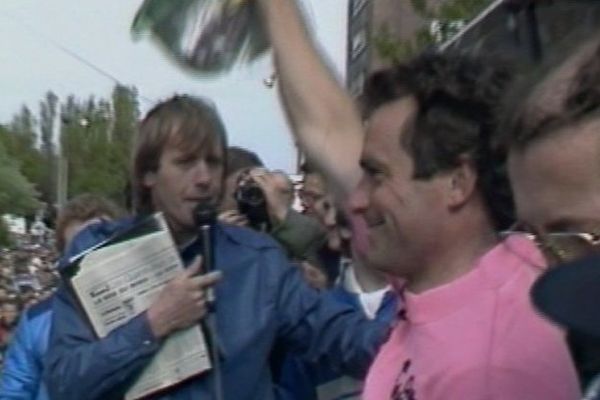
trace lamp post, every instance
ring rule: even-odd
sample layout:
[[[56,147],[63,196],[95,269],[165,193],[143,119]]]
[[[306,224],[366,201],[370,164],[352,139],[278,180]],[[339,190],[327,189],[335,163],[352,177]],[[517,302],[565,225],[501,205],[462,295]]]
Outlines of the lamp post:
[[[73,122],[69,118],[60,116],[56,120],[54,124],[56,138],[58,137],[57,165],[56,196],[56,201],[58,210],[61,210],[67,202],[68,192],[69,167],[68,158],[62,147],[62,141],[61,130],[62,126],[71,124]],[[79,126],[86,128],[90,126],[90,121],[86,118],[81,118],[76,121]]]

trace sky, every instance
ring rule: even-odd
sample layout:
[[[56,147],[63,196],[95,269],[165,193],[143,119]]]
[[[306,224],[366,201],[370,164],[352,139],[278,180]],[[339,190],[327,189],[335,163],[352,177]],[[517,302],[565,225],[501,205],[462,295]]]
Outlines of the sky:
[[[55,92],[62,101],[71,93],[80,98],[95,97],[108,98],[116,82],[67,54],[72,53],[97,66],[123,84],[136,86],[140,94],[140,105],[142,114],[159,101],[177,93],[187,93],[210,98],[217,105],[228,131],[231,144],[248,148],[258,153],[269,168],[295,172],[296,153],[278,101],[276,89],[267,89],[263,82],[273,71],[270,54],[248,66],[242,66],[224,76],[208,79],[189,74],[172,63],[150,39],[135,41],[130,36],[130,24],[143,0],[0,0],[0,123],[7,123],[24,103],[36,114],[39,109],[39,102],[48,90]],[[314,31],[323,49],[340,77],[345,74],[347,0],[303,0]]]

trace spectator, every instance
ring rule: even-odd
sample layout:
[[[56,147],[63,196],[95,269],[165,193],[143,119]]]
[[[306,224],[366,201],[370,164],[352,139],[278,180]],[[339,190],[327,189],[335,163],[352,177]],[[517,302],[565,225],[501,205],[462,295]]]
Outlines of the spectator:
[[[4,353],[11,340],[13,331],[17,323],[20,310],[20,303],[18,298],[14,295],[8,298],[5,302],[0,305],[0,309],[1,313],[0,318],[0,352]]]
[[[224,196],[220,203],[220,213],[219,218],[220,222],[241,226],[249,226],[260,231],[267,232],[281,244],[287,252],[291,259],[299,261],[308,259],[321,245],[324,239],[324,233],[316,220],[304,216],[292,209],[293,199],[293,187],[290,179],[283,171],[277,171],[269,172],[263,168],[263,163],[257,155],[245,149],[237,147],[229,147],[227,155],[227,172],[225,182]],[[259,204],[253,206],[243,199],[240,188],[242,187],[259,186],[261,199]],[[319,272],[313,269],[311,276],[316,276]]]
[[[304,211],[308,215],[315,215],[316,211],[314,207],[317,202],[321,201],[327,192],[325,180],[316,170],[309,166],[306,162],[303,166],[304,180],[300,193],[300,197]]]
[[[600,227],[600,189],[596,165],[600,159],[598,130],[600,126],[600,42],[597,28],[591,31],[582,29],[577,30],[565,42],[568,46],[568,51],[559,65],[542,65],[528,76],[509,98],[504,141],[510,150],[509,171],[521,228],[533,234],[550,263],[566,262],[596,250],[594,246],[577,238],[579,233],[589,233],[595,238]],[[578,330],[570,330],[569,341],[583,387],[587,386],[591,379],[600,373],[600,339],[586,335]],[[579,37],[589,38],[577,47],[572,44]],[[563,304],[568,307],[569,299],[564,299]]]
[[[250,171],[250,177],[260,188],[265,198],[267,215],[271,229],[269,233],[286,249],[288,254],[293,260],[315,262],[314,254],[322,245],[325,239],[325,232],[315,218],[303,215],[293,209],[293,189],[291,181],[287,175],[280,171],[255,170]],[[312,270],[314,276],[318,271]]]
[[[575,399],[579,394],[575,373],[562,332],[539,317],[529,302],[528,290],[542,270],[532,267],[511,249],[516,248],[533,256],[538,254],[530,241],[519,236],[500,241],[494,231],[505,228],[511,220],[509,192],[501,170],[503,155],[492,148],[491,135],[497,124],[495,110],[511,76],[499,66],[459,55],[424,55],[408,63],[376,73],[368,81],[365,91],[366,133],[352,100],[329,73],[308,37],[293,0],[259,0],[274,50],[282,96],[295,135],[309,157],[337,187],[338,193],[351,196],[352,211],[367,222],[368,248],[365,255],[368,265],[398,278],[406,308],[387,343],[383,346],[368,375],[363,396],[365,400],[425,398],[431,400],[451,397],[470,399]]]
[[[219,206],[221,213],[220,220],[227,223],[232,223],[238,225],[247,225],[247,220],[244,216],[239,214],[238,206],[235,194],[236,193],[241,175],[253,168],[260,168],[264,167],[262,160],[254,153],[248,150],[238,147],[232,146],[227,149],[227,155],[226,166],[227,170],[225,180],[223,197]]]
[[[123,212],[112,202],[100,196],[88,193],[79,195],[67,203],[63,209],[59,214],[56,223],[56,243],[58,252],[62,254],[66,249],[67,246],[77,234],[90,225],[107,220],[113,220],[122,216]]]
[[[28,309],[22,314],[12,342],[6,354],[5,367],[0,382],[0,399],[13,400],[45,400],[49,398],[45,386],[42,381],[43,368],[47,351],[51,325],[53,299],[47,291],[43,296],[47,298]],[[60,212],[56,226],[58,251],[62,253],[79,231],[92,224],[105,220],[111,220],[119,217],[122,213],[113,203],[99,196],[90,194],[82,194],[69,201]],[[34,296],[33,300],[37,302],[39,298]]]

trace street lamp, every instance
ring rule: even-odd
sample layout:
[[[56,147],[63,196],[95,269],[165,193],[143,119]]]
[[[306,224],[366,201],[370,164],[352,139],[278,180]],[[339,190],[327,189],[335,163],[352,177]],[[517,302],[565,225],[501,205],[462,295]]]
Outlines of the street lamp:
[[[54,125],[55,131],[55,137],[58,137],[57,174],[56,201],[58,209],[62,210],[67,201],[68,193],[68,175],[69,171],[68,160],[62,147],[61,134],[61,127],[64,125],[68,125],[73,122],[68,117],[57,117]],[[85,128],[89,127],[90,123],[89,119],[85,118],[81,118],[75,122],[80,126]]]

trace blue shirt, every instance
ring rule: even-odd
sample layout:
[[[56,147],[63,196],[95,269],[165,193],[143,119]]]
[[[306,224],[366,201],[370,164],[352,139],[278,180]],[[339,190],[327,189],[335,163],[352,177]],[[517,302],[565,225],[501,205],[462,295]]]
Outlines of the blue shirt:
[[[278,367],[279,371],[276,370],[277,390],[277,400],[315,400],[319,399],[342,400],[359,399],[362,391],[362,380],[356,380],[341,373],[326,362],[310,363],[297,356],[284,355],[284,359]],[[398,307],[398,295],[390,289],[384,296],[377,312],[376,318],[380,321],[391,323],[395,320]],[[358,295],[348,290],[340,283],[328,291],[334,298],[363,312]]]
[[[283,343],[289,351],[298,353],[311,362],[327,359],[333,365],[353,376],[364,375],[378,348],[389,332],[388,324],[377,321],[369,321],[356,309],[310,288],[304,281],[298,268],[292,266],[278,245],[269,237],[244,228],[217,225],[215,231],[215,266],[224,276],[216,287],[216,323],[220,340],[221,362],[225,400],[273,400],[273,386],[268,359],[275,341]],[[100,400],[121,399],[137,375],[150,361],[162,344],[153,337],[145,314],[141,314],[102,339],[97,339],[81,314],[70,292],[62,288],[57,294],[54,304],[53,326],[46,367],[46,381],[51,398],[66,400]],[[154,399],[212,400],[212,377],[210,371],[153,397]],[[112,233],[127,226],[127,222],[92,226],[77,236],[67,253],[68,257],[103,240]],[[183,261],[190,261],[199,251],[199,246],[194,243],[182,252]]]

